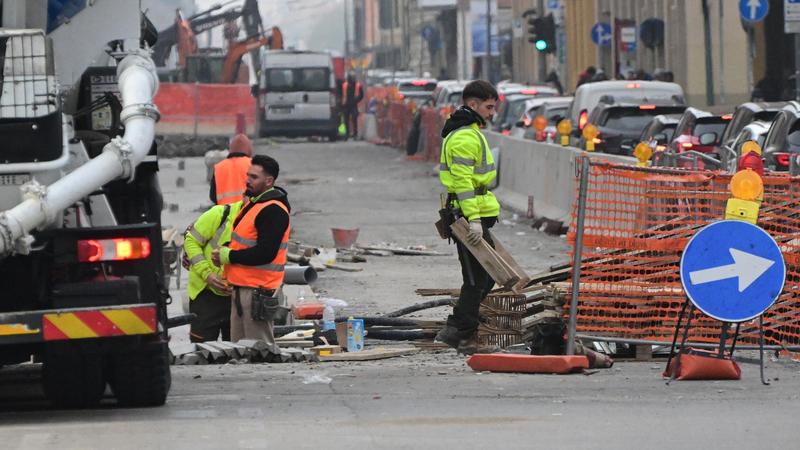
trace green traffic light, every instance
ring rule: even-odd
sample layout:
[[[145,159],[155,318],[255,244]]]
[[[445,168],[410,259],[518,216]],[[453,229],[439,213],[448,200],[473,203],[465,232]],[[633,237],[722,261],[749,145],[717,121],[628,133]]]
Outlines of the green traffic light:
[[[541,39],[535,42],[535,46],[537,50],[542,51],[546,50],[547,48],[547,43],[545,40]]]

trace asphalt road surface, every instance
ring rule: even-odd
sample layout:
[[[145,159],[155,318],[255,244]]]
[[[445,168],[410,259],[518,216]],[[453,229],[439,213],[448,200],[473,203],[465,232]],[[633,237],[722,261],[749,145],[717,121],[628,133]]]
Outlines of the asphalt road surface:
[[[757,365],[744,362],[741,381],[675,382],[667,386],[660,376],[666,361],[618,362],[610,369],[566,376],[475,373],[466,366],[464,358],[447,351],[369,362],[345,363],[240,364],[173,367],[173,387],[165,407],[136,409],[117,408],[109,397],[98,409],[83,411],[55,410],[47,406],[38,387],[39,366],[32,364],[0,370],[0,441],[3,449],[110,449],[365,448],[592,448],[617,449],[734,448],[797,449],[800,429],[796,424],[800,409],[800,365],[788,358],[766,360],[771,386],[761,386]],[[259,147],[258,151],[277,157],[282,166],[281,182],[289,191],[293,209],[294,239],[316,245],[332,245],[330,227],[359,227],[359,243],[393,242],[402,245],[416,245],[453,254],[453,249],[434,235],[439,187],[430,163],[407,162],[397,150],[360,143],[315,143],[292,141]],[[413,289],[459,287],[459,274],[455,255],[436,257],[401,256],[369,259],[361,273],[324,271],[314,289],[349,302],[348,312],[367,314],[386,312],[419,301]],[[183,228],[208,205],[203,158],[188,158],[182,171],[177,160],[163,160],[161,176],[166,203],[178,205],[177,211],[165,211],[164,224]],[[563,237],[547,235],[531,228],[530,222],[506,213],[496,233],[529,272],[536,272],[567,259],[567,247]],[[174,341],[186,340],[185,326],[172,331]],[[428,311],[428,317],[443,318],[447,310]],[[177,177],[185,178],[184,188],[176,188]],[[169,307],[174,314],[180,310],[179,300]],[[173,285],[173,297],[179,299],[182,292]]]

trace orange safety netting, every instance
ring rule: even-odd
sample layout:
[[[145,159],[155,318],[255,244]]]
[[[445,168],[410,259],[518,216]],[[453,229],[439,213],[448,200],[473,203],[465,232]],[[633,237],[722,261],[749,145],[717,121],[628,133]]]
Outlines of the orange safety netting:
[[[644,168],[593,162],[589,172],[577,317],[577,332],[585,334],[657,341],[671,341],[680,310],[686,298],[680,282],[679,265],[682,250],[694,233],[707,224],[723,219],[731,175],[717,172],[676,169]],[[789,346],[800,345],[800,233],[800,178],[778,173],[768,173],[764,178],[765,191],[758,224],[778,242],[783,252],[787,267],[787,275],[783,293],[764,316],[765,343]],[[719,342],[721,323],[694,311],[689,341]],[[758,319],[741,324],[740,342],[758,344]],[[574,248],[578,207],[576,198],[568,237]]]

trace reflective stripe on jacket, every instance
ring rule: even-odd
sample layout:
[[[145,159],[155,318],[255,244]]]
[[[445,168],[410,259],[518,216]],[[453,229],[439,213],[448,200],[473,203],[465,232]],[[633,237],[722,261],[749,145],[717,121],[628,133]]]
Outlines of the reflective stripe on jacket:
[[[287,259],[287,251],[291,225],[288,225],[282,237],[280,247],[274,259],[268,264],[257,266],[249,266],[231,263],[225,266],[225,278],[234,286],[271,289],[277,289],[282,285],[284,278],[284,269]],[[271,200],[261,203],[255,203],[239,221],[233,230],[229,247],[233,250],[242,250],[256,246],[258,237],[255,222],[257,216],[263,209],[271,205],[277,205],[289,214],[288,208],[281,201]]]
[[[214,166],[214,177],[216,193],[216,204],[221,205],[235,203],[243,200],[243,194],[246,189],[246,180],[247,172],[251,165],[251,158],[246,156],[240,156],[222,160]]]
[[[446,188],[448,193],[455,195],[457,199],[456,206],[460,209],[463,216],[470,220],[476,220],[482,217],[495,217],[499,215],[500,205],[492,192],[488,191],[488,187],[496,178],[495,163],[487,142],[476,123],[455,130],[448,134],[442,145],[439,176],[441,182]]]
[[[212,207],[201,215],[187,231],[184,242],[184,250],[190,262],[188,292],[189,298],[193,300],[207,287],[206,279],[211,272],[221,275],[223,271],[221,267],[214,265],[211,259],[211,252],[230,241],[233,221],[237,216],[243,204],[241,201],[227,205],[218,205]],[[229,208],[227,218],[222,223],[225,207]],[[214,293],[221,296],[226,294],[209,287]]]

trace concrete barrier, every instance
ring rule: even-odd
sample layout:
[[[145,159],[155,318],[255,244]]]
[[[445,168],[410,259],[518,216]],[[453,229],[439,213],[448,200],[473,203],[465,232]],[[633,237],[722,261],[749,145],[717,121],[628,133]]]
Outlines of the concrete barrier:
[[[588,153],[577,148],[537,142],[525,139],[507,136],[492,132],[485,132],[491,147],[499,149],[499,187],[493,190],[501,203],[507,208],[524,213],[528,212],[530,196],[533,201],[533,215],[537,218],[542,218],[569,225],[573,205],[578,193],[576,157],[586,154],[597,159],[616,163],[635,164],[636,158],[598,153]]]

